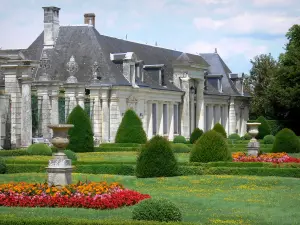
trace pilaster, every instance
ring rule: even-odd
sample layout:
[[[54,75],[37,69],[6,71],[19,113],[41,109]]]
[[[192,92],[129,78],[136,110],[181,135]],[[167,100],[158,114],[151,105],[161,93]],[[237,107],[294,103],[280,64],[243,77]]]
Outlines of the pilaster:
[[[169,141],[172,141],[174,138],[174,104],[176,103],[172,102],[169,102],[168,105],[168,119],[169,129],[169,133],[168,137]]]
[[[161,101],[159,101],[157,105],[158,108],[157,109],[158,113],[157,111],[157,115],[158,121],[157,119],[158,124],[157,122],[158,126],[158,134],[162,136],[163,136],[163,102]]]
[[[208,124],[207,131],[212,129],[214,125],[214,120],[213,105],[211,104],[206,105],[208,106],[208,116],[207,114]]]
[[[230,99],[229,112],[229,135],[235,133],[236,133],[236,114],[235,107],[234,98],[232,98]]]
[[[215,119],[214,124],[219,123],[221,124],[221,109],[219,104],[215,105]]]
[[[58,84],[54,84],[50,86],[52,86],[51,95],[51,124],[59,124],[59,107],[58,103],[59,91],[59,86]]]
[[[101,90],[102,109],[102,143],[106,143],[110,141],[110,122],[109,124],[110,118],[108,117],[110,117],[108,100],[108,89],[104,88],[102,89]]]
[[[85,92],[85,88],[83,87],[78,87],[77,92],[77,98],[76,96],[77,100],[77,103],[80,107],[84,109],[84,104]]]
[[[39,121],[41,125],[41,135],[42,135],[44,139],[48,139],[48,141],[51,137],[51,132],[48,126],[50,123],[50,100],[48,90],[48,84],[46,83],[40,83],[38,86],[37,94],[39,99],[40,99],[40,104],[41,102],[39,113],[40,111],[40,119]]]
[[[197,106],[196,115],[196,124],[199,129],[205,130],[205,107],[203,94],[204,90],[204,81],[200,80],[199,79],[197,89],[197,93],[196,108]]]
[[[153,135],[153,122],[152,107],[152,101],[148,101],[147,103],[148,107],[147,106],[148,110],[148,116],[147,121],[148,119],[147,125],[148,125],[147,129],[147,133],[148,139],[151,139]]]
[[[181,119],[181,135],[187,138],[190,136],[190,120],[191,122],[190,113],[190,87],[189,82],[190,78],[188,77],[184,77],[186,78],[181,78],[182,84],[182,89],[185,93],[184,97],[183,98],[182,108]]]
[[[115,97],[113,99],[113,96],[110,100],[109,105],[110,103],[110,111],[109,109],[110,115],[110,142],[114,142],[115,141],[115,137],[119,126],[121,121],[120,112],[118,103],[119,99]]]
[[[92,122],[94,137],[94,146],[97,147],[99,146],[101,138],[102,133],[102,129],[101,122],[102,121],[101,116],[101,107],[99,95],[99,90],[97,89],[91,89],[90,92],[90,96],[92,103]]]
[[[224,127],[227,134],[229,134],[229,113],[228,104],[224,105],[223,104],[224,119]]]

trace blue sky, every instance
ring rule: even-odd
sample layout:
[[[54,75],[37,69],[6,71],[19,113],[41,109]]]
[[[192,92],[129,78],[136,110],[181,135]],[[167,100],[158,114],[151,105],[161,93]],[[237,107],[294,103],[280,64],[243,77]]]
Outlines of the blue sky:
[[[83,13],[96,13],[96,29],[102,34],[124,39],[127,34],[128,40],[153,45],[157,42],[159,46],[191,53],[201,53],[214,52],[215,47],[233,72],[243,72],[248,73],[251,66],[249,61],[258,54],[271,53],[276,59],[286,43],[285,33],[294,24],[300,24],[300,0],[151,0],[51,0],[1,0],[0,5],[0,45],[3,49],[20,48],[27,48],[43,30],[43,6],[56,6],[61,8],[60,15],[60,25],[83,24]]]

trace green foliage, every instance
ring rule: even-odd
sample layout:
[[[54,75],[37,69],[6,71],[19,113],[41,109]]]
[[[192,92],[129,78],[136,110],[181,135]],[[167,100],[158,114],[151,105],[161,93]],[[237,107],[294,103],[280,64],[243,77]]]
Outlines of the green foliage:
[[[190,143],[193,144],[200,138],[203,133],[203,130],[199,129],[200,128],[195,128],[190,137]]]
[[[27,149],[17,149],[15,150],[1,150],[0,152],[0,156],[4,157],[9,156],[20,156],[29,155],[29,153],[25,150]]]
[[[182,221],[182,216],[180,211],[178,207],[173,203],[166,199],[146,199],[138,204],[134,209],[132,213],[132,219],[135,220],[157,221],[163,222],[178,221]]]
[[[263,139],[264,137],[265,136],[270,134],[271,132],[269,125],[266,119],[262,116],[260,116],[256,121],[262,124],[258,127],[258,130],[259,132],[256,138],[259,139]]]
[[[178,175],[177,174],[178,165],[177,167],[177,161],[172,150],[169,142],[163,137],[157,135],[155,136],[141,148],[141,151],[137,159],[136,172],[136,177],[160,177],[165,176],[165,177]]]
[[[94,147],[94,151],[97,152],[133,152],[140,151],[140,147],[110,147],[104,146],[106,147]]]
[[[141,144],[135,143],[103,143],[98,147],[109,148],[114,147],[112,148],[119,147],[141,147]]]
[[[50,156],[52,155],[52,151],[50,147],[48,145],[41,143],[36,143],[31,145],[26,149],[26,150],[29,155],[45,155]]]
[[[202,135],[198,141],[195,144],[191,151],[190,156],[190,162],[201,162],[222,161],[227,161],[227,160],[231,159],[231,154],[228,148],[227,142],[220,133],[217,132],[213,130],[210,130]]]
[[[171,147],[174,153],[189,153],[191,149],[185,144],[181,143],[171,143]]]
[[[278,132],[275,138],[275,141],[273,145],[272,152],[279,152],[296,153],[300,152],[300,141],[293,131],[287,128],[285,128]]]
[[[219,133],[225,138],[227,138],[227,134],[224,128],[220,123],[216,123],[213,128],[213,130],[214,130]]]
[[[242,137],[240,138],[243,140],[251,140],[252,138],[252,136],[248,133],[247,133]]]
[[[78,105],[72,110],[73,111],[69,114],[67,122],[69,124],[73,124],[75,128],[71,128],[68,133],[70,142],[67,148],[75,152],[90,152],[94,151],[93,134],[91,123],[90,119],[86,112]]]
[[[118,129],[116,134],[115,141],[117,143],[138,143],[142,144],[146,143],[147,139],[147,137],[145,131],[144,131],[142,122],[140,119],[133,110],[130,109],[125,112],[120,125]]]
[[[76,153],[70,150],[64,150],[64,152],[68,158],[69,159],[73,161],[77,161],[77,157]]]
[[[228,139],[233,140],[240,140],[241,139],[239,135],[235,133],[231,134],[228,136]]]
[[[173,143],[186,143],[187,142],[185,137],[184,136],[178,135],[179,136],[175,136],[173,140]]]
[[[272,135],[266,135],[263,139],[263,143],[266,144],[273,144],[275,140],[275,137]]]
[[[270,128],[271,133],[270,134],[275,136],[280,130],[284,128],[283,123],[282,125],[282,121],[276,120],[267,120],[268,123]]]
[[[36,133],[38,129],[38,99],[37,95],[33,95],[35,94],[31,95],[31,102],[32,118],[32,133],[35,134],[36,134]]]
[[[5,161],[1,158],[0,159],[0,174],[2,174],[6,173],[7,169]]]

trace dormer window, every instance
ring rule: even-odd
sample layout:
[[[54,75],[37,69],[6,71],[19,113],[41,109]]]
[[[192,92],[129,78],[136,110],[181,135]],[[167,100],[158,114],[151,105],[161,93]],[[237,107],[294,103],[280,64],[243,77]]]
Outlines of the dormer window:
[[[214,88],[218,90],[218,92],[222,93],[223,91],[222,85],[222,81],[223,75],[215,74],[210,74],[206,75],[207,80]]]
[[[144,65],[143,68],[144,70],[148,71],[148,74],[151,74],[153,80],[154,80],[161,86],[165,86],[165,77],[164,64],[156,64],[154,65]]]

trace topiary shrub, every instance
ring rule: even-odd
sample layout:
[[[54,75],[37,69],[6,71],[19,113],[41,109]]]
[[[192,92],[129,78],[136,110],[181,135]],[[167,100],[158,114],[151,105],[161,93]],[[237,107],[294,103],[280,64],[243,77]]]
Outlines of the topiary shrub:
[[[173,140],[173,143],[186,143],[187,142],[185,137],[184,136],[178,135],[179,136],[175,136]]]
[[[199,129],[200,128],[195,128],[190,137],[190,143],[193,144],[200,138],[203,133],[203,130]]]
[[[198,141],[196,142],[191,151],[190,156],[190,162],[205,162],[222,161],[226,161],[231,159],[231,152],[230,152],[228,147],[227,142],[222,135],[214,130],[210,130],[202,135]]]
[[[78,105],[72,110],[72,111],[69,115],[67,121],[68,124],[72,124],[75,126],[68,131],[70,141],[68,147],[66,148],[76,152],[93,152],[94,150],[93,133],[90,119],[86,112]]]
[[[0,159],[0,174],[5,174],[7,170],[6,164],[4,160],[1,158]]]
[[[182,215],[180,209],[173,203],[166,199],[146,199],[137,204],[133,210],[132,215],[132,219],[135,220],[158,221],[163,222],[179,221],[177,222],[182,221]]]
[[[233,140],[240,140],[241,139],[239,135],[235,133],[231,134],[228,136],[228,139]]]
[[[275,140],[275,137],[272,135],[266,135],[263,139],[264,144],[273,144]]]
[[[272,152],[276,153],[277,152],[297,153],[299,153],[300,151],[300,141],[293,131],[287,128],[285,128],[280,131],[279,131],[275,137],[275,140],[273,145]]]
[[[72,151],[67,149],[68,150],[64,150],[64,152],[68,158],[69,159],[73,161],[77,161],[77,157],[76,153]]]
[[[31,145],[26,149],[26,150],[29,155],[43,155],[50,156],[52,155],[52,151],[51,148],[47,145],[43,143],[36,143]]]
[[[130,109],[125,112],[120,125],[118,129],[116,134],[115,141],[117,143],[138,143],[142,144],[146,143],[147,139],[147,137],[145,131],[144,131],[142,122],[140,119],[133,110]]]
[[[189,153],[191,149],[185,144],[181,143],[173,143],[172,142],[171,147],[174,153]]]
[[[227,138],[227,134],[224,128],[220,123],[216,123],[213,128],[213,130],[214,130],[219,133],[225,138]]]
[[[271,132],[269,124],[266,119],[262,116],[260,116],[257,120],[257,122],[261,123],[261,124],[258,128],[259,133],[258,134],[256,137],[258,139],[263,139],[264,137],[265,136],[270,134]]]
[[[252,136],[248,133],[247,133],[242,137],[240,138],[243,140],[251,140],[252,138]]]
[[[136,171],[136,177],[164,177],[173,176],[177,175],[178,168],[177,161],[172,150],[169,142],[163,137],[159,135],[155,136],[141,148],[141,151],[137,158]]]

